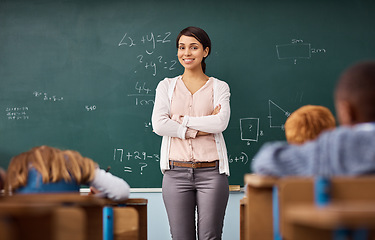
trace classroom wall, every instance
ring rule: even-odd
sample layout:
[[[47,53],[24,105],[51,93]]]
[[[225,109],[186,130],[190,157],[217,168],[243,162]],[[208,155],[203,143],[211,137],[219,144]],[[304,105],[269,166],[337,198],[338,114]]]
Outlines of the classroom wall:
[[[158,192],[159,193],[131,193],[131,198],[144,198],[148,199],[148,240],[171,240],[168,221],[166,212],[162,198],[162,193]],[[239,235],[240,225],[240,213],[239,215],[240,207],[240,200],[245,194],[241,192],[231,192],[229,198],[225,219],[223,233],[223,240],[236,240],[240,239]]]

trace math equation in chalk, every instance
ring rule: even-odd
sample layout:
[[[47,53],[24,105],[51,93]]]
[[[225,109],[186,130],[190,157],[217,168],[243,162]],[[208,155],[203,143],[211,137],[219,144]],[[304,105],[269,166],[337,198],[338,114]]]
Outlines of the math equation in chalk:
[[[23,106],[21,107],[7,107],[6,110],[6,115],[8,120],[27,120],[29,119],[28,110],[29,112],[29,107]]]
[[[153,106],[155,94],[152,89],[151,89],[146,86],[146,82],[140,83],[141,82],[136,82],[134,89],[135,89],[134,93],[131,93],[126,96],[131,97],[133,97],[136,106]]]
[[[166,32],[162,34],[156,34],[153,32],[148,33],[141,36],[137,36],[126,32],[122,37],[119,43],[118,42],[118,47],[125,48],[137,48],[139,51],[135,57],[135,63],[141,65],[144,70],[149,72],[153,76],[155,77],[161,69],[169,71],[172,71],[176,69],[177,60],[170,57],[165,56],[157,50],[162,45],[171,44],[171,32]],[[135,70],[134,73],[137,74],[138,70]]]

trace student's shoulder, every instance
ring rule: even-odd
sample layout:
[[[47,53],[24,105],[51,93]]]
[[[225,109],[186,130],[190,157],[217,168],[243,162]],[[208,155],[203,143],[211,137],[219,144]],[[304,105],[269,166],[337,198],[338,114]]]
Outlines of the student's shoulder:
[[[340,126],[334,129],[324,132],[320,135],[318,139],[319,140],[318,142],[328,143],[330,144],[346,142],[347,144],[350,143],[354,143],[361,139],[366,138],[371,139],[375,139],[375,124],[369,124],[366,123],[362,124],[358,124],[354,126]]]
[[[357,132],[374,132],[375,130],[375,122],[371,123],[367,123],[357,124],[354,129]]]
[[[375,123],[361,123],[353,126],[340,126],[328,132],[331,132],[331,134],[337,134],[354,135],[363,134],[367,133],[367,132],[371,134],[375,132]]]

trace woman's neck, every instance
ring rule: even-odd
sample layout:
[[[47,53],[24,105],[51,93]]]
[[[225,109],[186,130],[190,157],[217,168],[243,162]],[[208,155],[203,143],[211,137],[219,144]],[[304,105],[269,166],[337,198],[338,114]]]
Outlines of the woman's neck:
[[[209,78],[202,70],[198,71],[186,70],[186,68],[182,76],[182,77],[184,81],[192,82],[199,81],[207,81]]]

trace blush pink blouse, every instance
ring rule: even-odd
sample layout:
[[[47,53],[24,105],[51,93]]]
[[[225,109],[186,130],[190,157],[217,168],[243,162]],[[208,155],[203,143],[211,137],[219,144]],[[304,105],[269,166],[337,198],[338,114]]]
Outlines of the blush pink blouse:
[[[184,115],[195,117],[207,116],[211,114],[214,109],[213,96],[213,82],[211,78],[198,91],[193,94],[188,90],[181,78],[176,81],[176,86],[172,96],[171,107],[170,112],[173,120],[180,122]],[[198,131],[193,129],[188,128],[186,132],[185,139],[174,137],[171,138],[171,142],[169,158],[170,160],[181,161],[193,161],[197,162],[206,161],[214,161],[219,159],[216,145],[214,135],[210,134],[205,136],[196,136]]]

